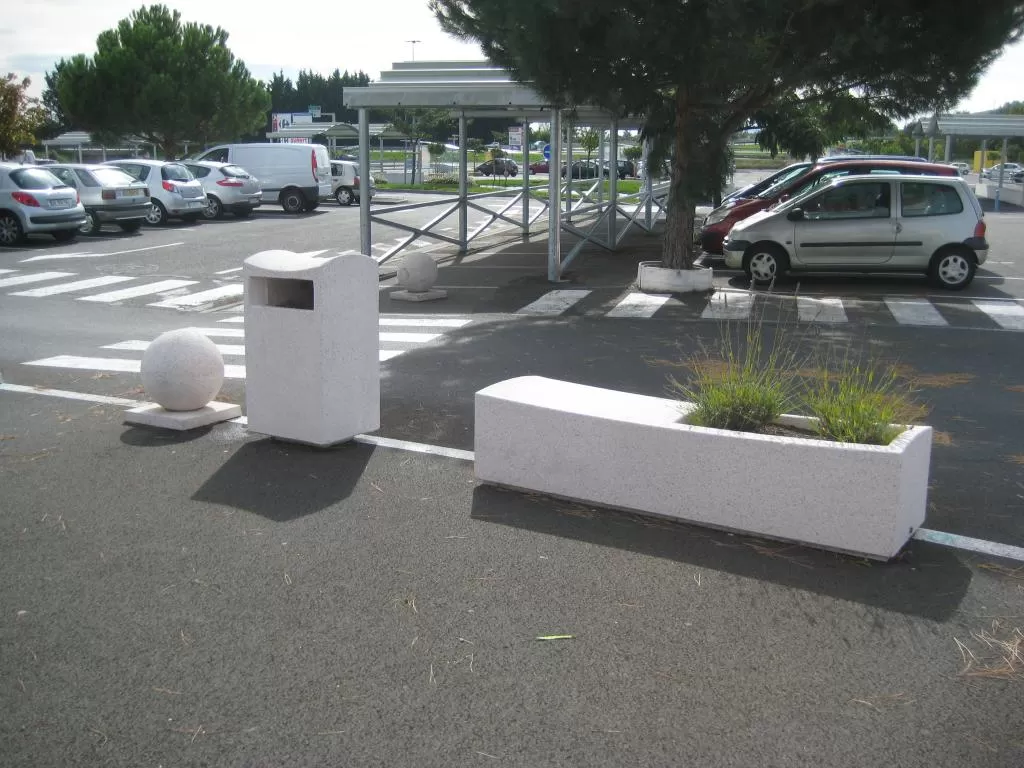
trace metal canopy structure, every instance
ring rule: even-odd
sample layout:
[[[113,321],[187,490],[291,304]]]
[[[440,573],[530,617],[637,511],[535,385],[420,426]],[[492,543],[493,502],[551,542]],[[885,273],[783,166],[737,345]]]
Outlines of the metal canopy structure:
[[[358,126],[343,122],[332,123],[322,122],[291,125],[277,131],[268,132],[265,137],[269,140],[286,140],[295,138],[310,139],[319,135],[324,135],[331,139],[347,139],[354,140],[358,138]],[[403,139],[403,135],[392,128],[390,124],[382,123],[370,124],[370,136],[375,138],[392,139]]]
[[[387,260],[422,235],[457,245],[462,253],[468,249],[469,243],[493,222],[502,221],[520,226],[525,237],[533,222],[548,210],[548,280],[559,281],[563,272],[588,241],[613,251],[632,225],[651,230],[653,207],[663,209],[667,188],[654,189],[649,174],[635,210],[629,211],[620,205],[616,172],[609,173],[609,196],[604,201],[602,176],[574,202],[572,172],[568,173],[564,190],[559,173],[562,157],[562,121],[609,129],[608,151],[612,169],[617,170],[619,128],[640,128],[641,119],[624,120],[597,107],[584,106],[564,112],[532,88],[513,79],[510,73],[488,61],[415,61],[397,63],[367,87],[344,89],[345,106],[359,110],[360,173],[365,179],[369,174],[370,109],[416,108],[449,109],[459,123],[459,189],[456,203],[421,203],[391,208],[390,212],[440,205],[447,209],[420,229],[371,213],[369,196],[360,196],[361,250],[371,254],[373,221],[408,231],[410,236],[377,260]],[[498,212],[482,206],[480,198],[495,196],[491,193],[468,195],[467,121],[473,117],[510,118],[523,122],[522,192]],[[529,123],[548,122],[551,126],[548,197],[544,201],[529,184]],[[437,233],[431,229],[457,211],[459,222],[457,239]],[[562,260],[560,237],[564,229],[580,236],[582,241]],[[468,233],[468,211],[470,207],[489,215],[487,223]],[[565,150],[566,168],[572,168],[572,134],[569,130]],[[591,220],[587,231],[572,224],[572,217]],[[603,168],[604,147],[603,134],[598,156],[599,168]],[[531,213],[531,199],[543,205],[540,213]],[[512,210],[520,201],[523,208],[518,220]],[[564,221],[562,211],[562,191],[566,192]],[[625,227],[619,229],[619,217],[627,219]]]

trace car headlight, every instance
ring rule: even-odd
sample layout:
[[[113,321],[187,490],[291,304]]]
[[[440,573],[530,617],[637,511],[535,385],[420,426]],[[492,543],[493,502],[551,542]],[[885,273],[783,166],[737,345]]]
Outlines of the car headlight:
[[[723,206],[709,213],[704,222],[704,226],[710,226],[724,221],[728,216],[730,212],[730,208]]]

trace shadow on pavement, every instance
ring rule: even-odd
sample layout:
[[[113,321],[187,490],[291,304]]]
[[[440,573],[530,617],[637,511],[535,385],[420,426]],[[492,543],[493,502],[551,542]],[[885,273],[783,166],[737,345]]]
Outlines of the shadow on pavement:
[[[719,571],[935,621],[947,620],[956,611],[970,586],[971,572],[950,549],[914,541],[893,563],[880,563],[773,541],[708,529],[668,520],[590,506],[537,494],[480,485],[475,489],[471,517],[476,520],[495,523],[670,560]]]
[[[138,447],[157,447],[188,443],[206,436],[212,431],[212,426],[199,428],[180,432],[156,428],[132,426],[125,430],[120,437],[121,442],[127,445]]]
[[[193,496],[193,500],[214,503],[255,513],[275,522],[285,522],[318,512],[349,497],[360,478],[373,452],[374,448],[353,443],[346,443],[334,448],[325,449],[268,439],[262,439],[244,444]]]

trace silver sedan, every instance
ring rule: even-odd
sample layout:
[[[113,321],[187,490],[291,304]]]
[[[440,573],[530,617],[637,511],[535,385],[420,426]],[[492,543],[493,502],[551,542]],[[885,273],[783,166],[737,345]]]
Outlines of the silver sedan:
[[[151,206],[150,194],[147,185],[120,169],[104,165],[80,164],[55,164],[47,166],[48,170],[69,186],[77,190],[87,214],[86,222],[81,226],[81,233],[89,235],[99,234],[104,223],[115,224],[126,232],[135,232],[140,229]]]

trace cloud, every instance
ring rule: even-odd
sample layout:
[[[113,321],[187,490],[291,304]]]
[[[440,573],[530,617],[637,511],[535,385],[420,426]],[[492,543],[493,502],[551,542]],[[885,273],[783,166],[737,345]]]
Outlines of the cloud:
[[[22,71],[30,74],[35,73],[42,73],[52,70],[56,62],[64,57],[59,54],[48,53],[46,54],[17,54],[6,58],[6,66],[16,71]]]

